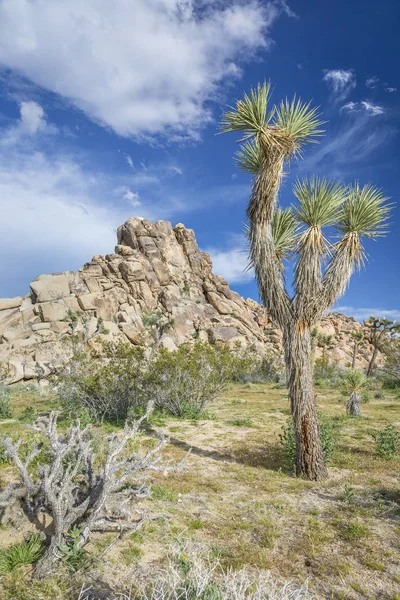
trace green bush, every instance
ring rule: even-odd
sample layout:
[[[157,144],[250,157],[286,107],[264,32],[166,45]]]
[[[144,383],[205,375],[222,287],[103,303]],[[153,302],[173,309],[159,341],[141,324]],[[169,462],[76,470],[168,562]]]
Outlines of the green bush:
[[[20,566],[37,562],[42,555],[44,550],[43,541],[39,535],[32,535],[31,537],[23,542],[13,545],[0,551],[0,575],[12,572]]]
[[[11,391],[8,387],[1,383],[0,384],[0,419],[5,419],[13,417],[13,412],[10,403]]]
[[[124,422],[130,409],[143,405],[146,400],[144,396],[146,362],[143,350],[129,344],[122,343],[114,344],[108,343],[103,345],[101,357],[89,350],[83,351],[75,354],[67,368],[59,377],[58,392],[67,420],[75,420],[77,416],[81,418],[82,424],[92,420],[98,422],[106,421],[117,422]]]
[[[329,386],[331,387],[338,386],[342,379],[343,375],[343,369],[336,364],[329,361],[328,357],[321,357],[315,360],[314,369],[314,378],[316,386]]]
[[[182,345],[173,353],[162,347],[147,357],[142,349],[128,344],[105,344],[100,357],[89,350],[75,354],[69,366],[61,375],[59,380],[58,393],[67,419],[75,419],[79,416],[82,422],[93,420],[97,422],[107,421],[114,422],[123,422],[129,416],[135,417],[141,413],[149,401],[153,400],[156,407],[176,416],[191,419],[198,419],[204,412],[205,406],[217,397],[229,383],[240,375],[248,372],[254,367],[255,361],[254,356],[249,353],[230,349],[224,346],[213,346],[207,343],[196,342],[192,345]]]
[[[270,350],[267,350],[262,358],[261,358],[256,355],[253,356],[253,361],[252,368],[246,371],[237,374],[234,380],[240,383],[278,383],[285,380],[285,370],[284,361],[282,353],[276,353]]]
[[[379,432],[375,432],[373,435],[375,439],[376,445],[376,451],[379,457],[384,458],[392,458],[400,453],[400,431],[393,425],[387,425],[383,430]]]
[[[37,417],[37,413],[36,409],[31,406],[29,406],[24,408],[19,418],[20,421],[24,423],[30,424],[34,423],[34,422]]]
[[[160,349],[149,367],[149,394],[154,394],[153,398],[157,407],[165,409],[175,416],[196,419],[201,415],[207,405],[222,393],[229,383],[240,376],[249,372],[254,364],[254,358],[251,354],[237,350],[232,350],[225,346],[214,346],[207,343],[196,342],[192,345],[181,345],[174,353],[164,349]]]
[[[285,426],[283,426],[281,434],[279,435],[280,443],[283,449],[284,454],[291,466],[296,465],[296,444],[294,427],[292,417],[289,417]],[[329,463],[335,449],[337,438],[337,428],[332,423],[320,420],[320,433],[323,453],[325,461]]]

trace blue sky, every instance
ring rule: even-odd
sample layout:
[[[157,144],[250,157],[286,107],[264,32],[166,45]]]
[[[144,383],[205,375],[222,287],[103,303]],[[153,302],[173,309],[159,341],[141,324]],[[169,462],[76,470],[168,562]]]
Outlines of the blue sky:
[[[346,181],[373,182],[396,202],[399,185],[399,106],[400,4],[395,0],[302,0],[280,1],[246,0],[0,0],[0,256],[0,296],[25,295],[30,281],[40,273],[76,269],[96,254],[113,252],[116,229],[127,217],[135,215],[181,222],[195,230],[199,246],[212,254],[215,272],[223,274],[237,292],[258,299],[252,273],[244,273],[246,254],[242,232],[251,179],[234,168],[232,157],[237,147],[235,136],[215,136],[222,110],[259,81],[270,79],[275,86],[273,101],[297,94],[321,107],[327,132],[318,146],[306,148],[303,160],[293,164],[279,199],[283,206],[292,203],[291,185],[295,176],[318,174]],[[399,290],[400,217],[397,209],[393,212],[390,236],[368,244],[369,263],[361,273],[354,275],[349,290],[336,306],[361,319],[374,312],[400,319]]]

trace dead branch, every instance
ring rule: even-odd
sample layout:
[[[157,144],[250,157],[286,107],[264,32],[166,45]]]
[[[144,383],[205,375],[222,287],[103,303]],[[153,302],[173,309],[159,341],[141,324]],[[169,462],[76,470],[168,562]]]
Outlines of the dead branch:
[[[40,433],[49,443],[48,456],[46,465],[33,467],[33,460],[41,454],[43,443],[33,443],[24,461],[20,454],[21,440],[14,442],[9,438],[2,440],[7,455],[18,469],[20,482],[9,485],[0,495],[0,509],[3,513],[2,518],[6,519],[11,506],[18,502],[32,522],[38,522],[39,514],[44,512],[52,516],[52,525],[47,541],[47,550],[36,566],[36,575],[40,577],[47,574],[62,555],[60,549],[65,543],[69,531],[77,527],[81,530],[78,547],[85,545],[92,531],[119,531],[121,536],[126,532],[136,531],[151,519],[169,517],[163,514],[149,515],[131,505],[136,501],[150,495],[149,471],[176,471],[181,469],[185,459],[175,465],[169,461],[162,463],[159,454],[168,441],[162,437],[156,447],[144,454],[137,452],[127,452],[127,444],[137,436],[144,420],[148,419],[154,407],[149,404],[144,415],[133,423],[125,426],[122,435],[114,433],[107,438],[106,458],[97,465],[92,445],[90,426],[82,429],[79,422],[62,436],[57,429],[57,413],[53,412],[47,417],[40,417],[31,428]]]

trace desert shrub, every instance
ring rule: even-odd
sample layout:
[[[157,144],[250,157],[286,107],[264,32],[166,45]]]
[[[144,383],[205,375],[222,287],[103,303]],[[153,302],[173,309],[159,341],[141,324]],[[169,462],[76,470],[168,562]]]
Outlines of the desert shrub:
[[[323,453],[325,461],[329,463],[335,448],[337,440],[337,427],[335,427],[333,423],[319,419],[320,433]],[[279,438],[284,454],[291,466],[296,464],[296,446],[295,435],[292,417],[290,417],[280,433]]]
[[[344,374],[343,369],[336,363],[330,362],[327,356],[316,359],[314,366],[314,377],[316,386],[333,386],[335,387],[339,385]]]
[[[4,385],[0,383],[0,419],[4,419],[11,418],[13,413],[10,403],[11,391]]]
[[[183,345],[173,352],[161,347],[146,357],[144,350],[125,343],[104,344],[101,357],[89,350],[75,354],[67,368],[59,377],[58,392],[67,420],[74,421],[78,416],[82,423],[93,421],[100,422],[104,421],[119,422],[142,414],[143,408],[149,401],[153,401],[156,407],[176,416],[196,420],[204,411],[205,407],[221,393],[229,383],[250,372],[256,363],[253,354],[238,349],[232,350],[225,346],[213,346],[207,343],[196,342],[192,345]]]
[[[31,424],[35,421],[37,416],[37,412],[35,408],[31,406],[28,406],[23,409],[19,418],[20,421],[27,424]]]
[[[4,364],[0,364],[0,418],[4,419],[12,417],[12,410],[10,404],[11,390],[6,384],[8,373],[8,369]]]
[[[393,425],[387,425],[382,431],[373,433],[373,436],[375,440],[376,444],[376,451],[379,457],[384,458],[392,458],[399,454],[400,454],[400,430]]]
[[[275,353],[270,350],[267,350],[262,358],[254,354],[253,363],[253,367],[248,371],[240,375],[236,380],[245,383],[278,383],[285,380],[285,367],[282,353]]]
[[[104,420],[115,422],[123,422],[127,417],[129,410],[144,405],[146,400],[145,395],[146,373],[147,364],[143,350],[129,344],[121,343],[114,344],[108,343],[103,345],[101,358],[89,349],[75,354],[68,366],[59,376],[58,383],[58,393],[67,419],[74,421],[78,416],[83,424],[92,421],[100,422]]]
[[[24,449],[20,440],[16,441],[10,438],[0,439],[7,453],[19,473],[19,481],[11,483],[0,493],[0,522],[5,525],[11,522],[16,509],[22,509],[32,523],[40,524],[44,514],[53,519],[53,527],[46,530],[47,541],[44,553],[38,560],[35,571],[36,577],[44,577],[54,570],[61,557],[72,570],[77,570],[87,560],[84,547],[93,531],[116,532],[122,537],[123,532],[137,532],[150,518],[159,518],[160,515],[147,515],[141,510],[135,510],[134,504],[150,495],[149,473],[156,471],[166,472],[179,469],[183,461],[177,465],[161,464],[159,454],[166,442],[163,438],[147,452],[140,447],[140,427],[153,408],[150,403],[145,414],[131,425],[127,424],[122,432],[112,434],[106,438],[106,446],[102,455],[98,457],[90,428],[81,428],[80,423],[61,433],[58,428],[56,413],[52,412],[50,416],[38,418],[33,427],[40,438]],[[139,520],[131,519],[134,513],[139,513]],[[8,553],[5,559],[5,570],[10,559]],[[43,459],[36,461],[44,453]]]
[[[175,416],[189,418],[198,418],[208,404],[221,394],[230,382],[247,373],[254,367],[254,357],[249,353],[240,351],[240,349],[232,350],[225,346],[214,346],[207,343],[197,342],[191,346],[182,344],[174,353],[161,348],[150,365],[148,382],[149,394],[155,394],[152,398],[158,407],[167,410]]]

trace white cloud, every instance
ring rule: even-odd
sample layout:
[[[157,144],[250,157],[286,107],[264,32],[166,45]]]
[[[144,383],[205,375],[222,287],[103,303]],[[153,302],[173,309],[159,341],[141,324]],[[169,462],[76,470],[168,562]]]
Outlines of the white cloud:
[[[290,7],[285,0],[278,0],[277,4],[281,7],[287,16],[289,17],[298,19],[299,18],[298,14],[293,11]]]
[[[338,70],[325,70],[323,79],[328,85],[338,99],[343,99],[348,96],[352,89],[356,88],[356,79],[354,71],[352,69],[348,70],[336,69]]]
[[[121,188],[117,188],[116,193],[117,195],[121,195],[123,199],[124,199],[128,202],[130,206],[135,207],[135,208],[141,206],[141,203],[139,194],[135,192],[132,192],[130,188],[127,186],[122,186]]]
[[[349,316],[353,316],[356,320],[361,322],[368,319],[372,315],[383,318],[385,317],[391,320],[400,320],[400,310],[394,309],[387,309],[379,307],[369,308],[362,308],[351,306],[343,306],[339,305],[334,308],[334,311],[343,313]]]
[[[248,252],[243,236],[232,236],[232,242],[229,248],[225,250],[213,247],[204,250],[210,254],[213,264],[213,272],[218,275],[223,275],[229,284],[237,284],[249,282],[254,279],[254,273],[253,269],[247,270],[248,262]]]
[[[373,116],[384,114],[385,110],[382,106],[376,105],[367,101],[362,101],[361,103],[366,112]]]
[[[133,169],[134,168],[134,164],[132,158],[129,154],[125,154],[125,157],[127,162],[130,167],[131,168]]]
[[[41,129],[45,128],[46,124],[44,112],[43,108],[37,103],[32,101],[27,102],[21,102],[20,107],[21,126],[30,134],[33,135],[37,133]]]
[[[389,93],[393,93],[397,91],[397,88],[395,87],[388,87],[390,86],[386,87],[385,86],[384,90]]]
[[[379,78],[375,77],[377,76],[373,76],[371,77],[366,79],[366,80],[365,84],[367,88],[372,89],[376,88],[379,82]]]
[[[368,160],[388,143],[397,132],[397,128],[376,117],[377,111],[363,105],[368,103],[350,103],[342,107],[343,117],[336,127],[328,132],[327,136],[317,148],[313,149],[297,167],[300,172],[314,172],[324,174],[329,167],[331,177],[343,178],[354,177],[354,165],[363,163]]]
[[[291,11],[285,2],[274,2],[230,0],[224,3],[195,0],[115,0],[111,3],[97,0],[0,0],[0,64],[21,73],[36,84],[63,96],[97,122],[124,136],[152,135],[162,133],[175,137],[198,136],[199,129],[213,118],[209,103],[218,93],[218,85],[241,74],[240,64],[258,50],[269,46],[268,30],[279,14]]]
[[[360,102],[349,102],[345,104],[341,107],[340,112],[344,111],[347,112],[358,112],[363,111],[370,116],[375,116],[383,114],[386,112],[384,107],[372,103],[368,101],[364,101]]]
[[[341,107],[340,112],[345,111],[352,112],[358,110],[359,104],[360,103],[354,102],[349,102],[347,103]]]
[[[23,101],[19,103],[20,115],[20,119],[14,124],[6,129],[0,139],[0,145],[4,146],[15,145],[25,137],[31,137],[40,133],[51,134],[56,132],[57,130],[53,125],[49,125],[46,121],[44,110],[39,104],[33,101]]]

